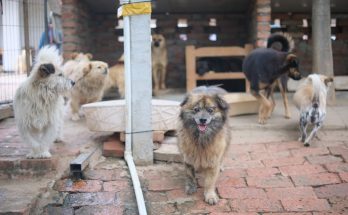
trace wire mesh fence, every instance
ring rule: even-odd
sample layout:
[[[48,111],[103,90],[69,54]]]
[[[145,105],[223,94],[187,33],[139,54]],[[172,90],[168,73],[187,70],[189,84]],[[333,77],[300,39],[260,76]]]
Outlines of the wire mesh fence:
[[[45,1],[43,0],[0,0],[0,80],[0,104],[4,103],[8,103],[12,101],[16,90],[20,84],[26,79],[33,61],[33,57],[38,49],[40,40],[43,34],[45,34]]]

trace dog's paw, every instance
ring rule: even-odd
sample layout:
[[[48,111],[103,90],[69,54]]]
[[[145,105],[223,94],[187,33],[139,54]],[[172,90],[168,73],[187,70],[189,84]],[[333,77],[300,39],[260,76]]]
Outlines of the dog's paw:
[[[310,146],[309,142],[305,142],[304,145],[305,147],[309,147]]]
[[[291,115],[290,114],[286,114],[284,117],[287,119],[290,119],[291,117]]]
[[[196,192],[197,192],[197,185],[193,183],[187,183],[185,187],[185,190],[188,195],[190,195]]]
[[[206,202],[211,205],[213,205],[217,204],[217,203],[219,199],[216,193],[214,192],[209,192],[204,195],[205,197],[205,202]]]
[[[46,152],[38,153],[31,152],[25,156],[29,159],[38,159],[51,158],[51,153],[47,151]]]
[[[79,114],[75,113],[76,114],[73,114],[71,118],[73,121],[77,121],[81,119],[80,118]]]
[[[62,138],[61,137],[57,137],[54,142],[56,143],[60,143],[63,142]]]
[[[265,125],[263,124],[266,124],[267,120],[266,118],[259,118],[259,122],[258,120],[259,124]]]

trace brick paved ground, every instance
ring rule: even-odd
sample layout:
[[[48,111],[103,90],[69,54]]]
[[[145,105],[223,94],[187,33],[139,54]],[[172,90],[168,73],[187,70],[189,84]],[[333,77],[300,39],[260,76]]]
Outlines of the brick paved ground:
[[[141,176],[144,187],[149,210],[153,214],[256,214],[316,214],[348,214],[348,162],[348,140],[332,142],[317,142],[316,146],[304,148],[300,142],[279,142],[248,144],[236,144],[231,146],[224,162],[225,169],[220,175],[217,185],[217,190],[220,200],[216,206],[210,206],[203,201],[203,188],[198,189],[197,193],[191,196],[184,194],[183,166],[179,164],[158,164],[149,169],[147,168],[140,169]]]

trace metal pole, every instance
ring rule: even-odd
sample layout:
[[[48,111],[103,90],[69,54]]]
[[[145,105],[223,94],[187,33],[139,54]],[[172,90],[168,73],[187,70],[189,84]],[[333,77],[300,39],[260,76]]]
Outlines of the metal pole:
[[[151,64],[151,41],[150,14],[129,16],[124,17],[124,39],[125,67],[126,107],[127,114],[126,117],[126,149],[132,150],[132,154],[136,165],[148,165],[153,163],[153,146],[151,122],[152,81]],[[144,2],[133,0],[128,3],[140,2]]]
[[[24,17],[23,15],[24,27],[24,36],[25,50],[25,54],[26,70],[27,76],[29,76],[31,68],[30,58],[30,54],[29,37],[29,23],[28,6],[28,0],[23,0],[23,9]]]

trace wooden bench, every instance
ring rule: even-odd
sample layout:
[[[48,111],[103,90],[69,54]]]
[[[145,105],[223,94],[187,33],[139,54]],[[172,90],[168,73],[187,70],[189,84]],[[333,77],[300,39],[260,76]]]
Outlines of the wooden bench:
[[[196,71],[196,59],[202,57],[245,57],[253,48],[252,44],[247,44],[243,47],[232,46],[230,47],[208,47],[196,48],[193,46],[186,46],[186,78],[187,82],[186,86],[188,92],[197,86],[197,81],[202,80],[220,80],[241,79],[245,79],[245,91],[249,93],[250,85],[242,71],[238,72],[210,72],[206,73],[202,76],[198,75]]]

